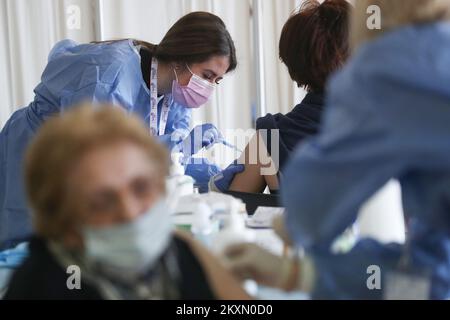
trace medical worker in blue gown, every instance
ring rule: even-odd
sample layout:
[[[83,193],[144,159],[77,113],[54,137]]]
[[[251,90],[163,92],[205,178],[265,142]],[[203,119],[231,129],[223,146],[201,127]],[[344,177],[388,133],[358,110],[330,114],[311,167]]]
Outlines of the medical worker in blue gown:
[[[306,257],[289,261],[274,256],[253,244],[230,248],[228,253],[232,260],[231,267],[239,276],[256,278],[260,282],[288,289],[299,289],[310,292],[313,298],[330,299],[379,299],[386,298],[409,299],[450,299],[450,14],[448,10],[450,1],[444,0],[445,6],[434,6],[434,2],[403,1],[421,15],[411,15],[409,24],[404,25],[403,6],[394,6],[392,0],[378,0],[385,18],[392,25],[382,28],[383,35],[359,33],[362,40],[375,39],[358,46],[350,63],[332,79],[329,88],[323,128],[318,136],[301,145],[286,169],[285,178],[281,185],[282,200],[287,210],[284,227],[292,242],[306,249]],[[348,253],[332,254],[330,244],[355,221],[359,207],[391,178],[399,179],[402,189],[403,204],[408,227],[406,244],[382,244],[372,239],[361,239]],[[374,1],[364,0],[356,12],[365,17],[365,9]],[[354,25],[364,30],[366,18]],[[403,18],[394,26],[397,16]],[[371,275],[380,278],[379,284]]]
[[[205,124],[189,130],[192,108],[196,108],[206,103],[224,74],[235,69],[237,64],[234,43],[222,20],[213,14],[202,12],[195,12],[182,17],[172,26],[158,45],[154,45],[141,41],[127,40],[85,44],[78,44],[70,40],[64,40],[56,44],[49,54],[48,63],[41,77],[41,81],[35,89],[35,98],[28,106],[15,112],[0,133],[0,249],[10,247],[28,238],[31,230],[31,223],[23,189],[22,164],[26,147],[40,126],[45,120],[66,110],[79,103],[87,101],[112,103],[123,108],[124,112],[136,114],[148,125],[149,133],[157,138],[171,149],[176,148],[189,156],[206,147],[218,142],[223,138],[213,124]],[[211,166],[205,163],[205,171],[211,171]],[[193,172],[202,172],[197,168]]]

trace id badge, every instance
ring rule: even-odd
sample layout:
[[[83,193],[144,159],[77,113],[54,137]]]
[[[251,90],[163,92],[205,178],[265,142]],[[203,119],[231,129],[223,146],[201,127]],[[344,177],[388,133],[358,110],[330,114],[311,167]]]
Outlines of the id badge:
[[[429,274],[424,272],[416,272],[408,270],[398,270],[387,273],[385,281],[384,300],[426,300],[430,299],[431,282],[431,278]]]

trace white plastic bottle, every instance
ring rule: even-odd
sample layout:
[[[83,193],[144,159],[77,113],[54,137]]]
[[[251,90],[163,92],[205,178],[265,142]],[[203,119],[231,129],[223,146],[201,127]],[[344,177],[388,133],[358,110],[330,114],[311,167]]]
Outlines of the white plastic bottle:
[[[254,235],[253,231],[246,228],[245,225],[245,217],[238,212],[241,206],[241,202],[237,200],[232,201],[229,215],[225,219],[225,225],[223,229],[215,236],[213,243],[213,251],[218,255],[223,257],[226,248],[232,245],[250,242],[254,241]]]
[[[225,219],[225,226],[215,237],[213,243],[213,251],[222,261],[227,268],[228,261],[224,253],[229,246],[246,243],[253,242],[255,241],[255,236],[254,232],[245,226],[245,219],[244,215],[239,213],[240,209],[242,206],[242,201],[236,200],[236,199],[231,202],[229,215]],[[257,296],[258,286],[256,282],[252,280],[247,280],[243,282],[243,286],[247,293],[253,296]]]
[[[212,235],[215,230],[214,225],[212,219],[213,213],[212,209],[205,203],[200,201],[194,205],[194,211],[192,215],[192,220],[191,231],[195,238],[201,242],[207,247],[211,247]]]
[[[225,226],[214,238],[212,247],[213,251],[222,261],[222,262],[226,268],[228,264],[228,260],[225,255],[225,251],[229,246],[246,243],[253,242],[255,241],[255,232],[245,227],[245,215],[241,214],[240,210],[242,206],[242,201],[235,199],[230,202],[230,210],[229,214],[225,219]],[[243,287],[247,292],[249,294],[253,296],[257,296],[258,290],[258,286],[256,282],[252,280],[247,280],[243,282]]]
[[[185,169],[181,162],[183,155],[182,153],[171,153],[172,164],[170,170],[170,174],[166,181],[167,191],[169,195],[176,193],[176,196],[179,197],[192,194],[194,193],[194,180],[192,177],[185,175]]]

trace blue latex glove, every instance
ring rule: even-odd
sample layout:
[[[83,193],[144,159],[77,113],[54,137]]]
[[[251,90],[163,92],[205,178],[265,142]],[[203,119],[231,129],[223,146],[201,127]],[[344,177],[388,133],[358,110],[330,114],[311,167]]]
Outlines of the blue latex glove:
[[[224,141],[224,137],[216,127],[212,124],[203,124],[195,127],[189,134],[178,146],[181,152],[183,152],[185,156],[190,156],[195,154],[199,152],[203,148],[207,149],[211,147],[215,144]]]
[[[236,174],[245,171],[245,164],[238,164],[236,160],[231,164],[224,170],[214,176],[210,179],[209,186],[209,191],[217,191],[224,192],[228,190],[233,179]]]
[[[191,158],[186,165],[185,170],[185,174],[191,176],[195,181],[195,186],[199,188],[199,193],[204,193],[208,192],[208,184],[210,179],[221,171],[219,167],[215,164],[211,164],[207,159],[203,158]]]
[[[23,242],[18,245],[14,248],[3,251],[0,251],[0,268],[15,268],[19,266],[28,255],[28,244],[27,242]]]

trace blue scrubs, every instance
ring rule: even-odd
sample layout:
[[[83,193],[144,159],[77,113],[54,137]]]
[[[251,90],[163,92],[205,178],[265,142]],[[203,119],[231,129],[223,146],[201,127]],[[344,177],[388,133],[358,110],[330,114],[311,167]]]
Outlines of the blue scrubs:
[[[329,249],[330,243],[356,220],[359,206],[390,179],[395,178],[401,182],[404,211],[409,219],[408,232],[412,247],[406,253],[411,261],[411,266],[431,273],[431,299],[450,298],[450,23],[439,23],[405,27],[387,34],[361,47],[346,67],[332,79],[328,89],[328,101],[320,134],[302,144],[287,167],[281,189],[283,201],[287,209],[286,225],[291,236],[298,245],[304,246],[315,264],[317,275],[313,297],[318,298],[347,298],[378,299],[382,297],[386,274],[396,266],[405,247],[397,244],[383,245],[373,240],[362,239],[349,254],[333,255]],[[367,267],[374,264],[380,266],[382,273],[382,290],[369,290],[366,285]]]
[[[48,63],[42,75],[41,82],[35,89],[35,98],[28,106],[15,112],[5,125],[0,134],[0,248],[10,247],[28,237],[31,232],[30,216],[25,202],[22,168],[24,152],[29,142],[43,122],[51,116],[63,112],[76,104],[86,101],[96,103],[111,103],[123,107],[127,112],[137,115],[149,126],[150,94],[142,75],[139,52],[131,40],[108,43],[79,45],[72,40],[63,40],[55,45],[49,54]],[[170,110],[164,135],[158,138],[170,147],[170,134],[177,130],[188,133],[191,116],[191,110],[175,103],[170,96]],[[162,107],[162,99],[157,107],[159,112]]]

